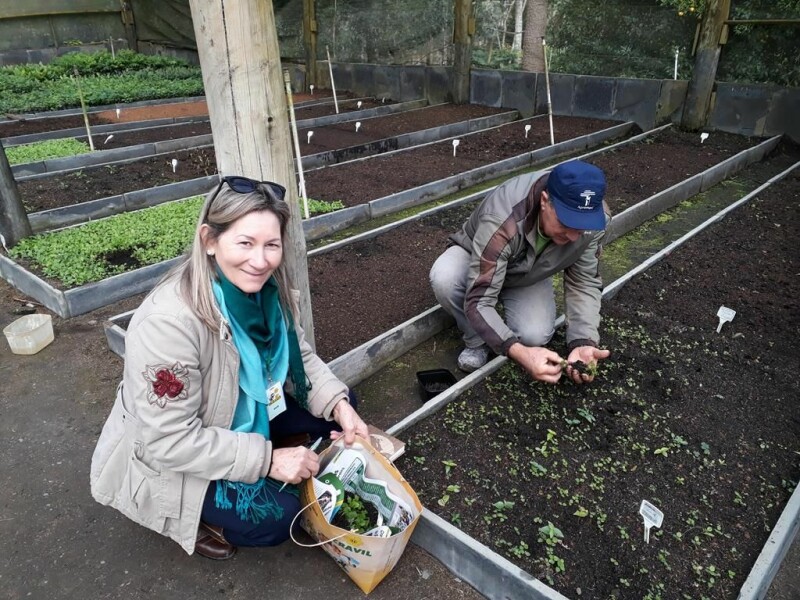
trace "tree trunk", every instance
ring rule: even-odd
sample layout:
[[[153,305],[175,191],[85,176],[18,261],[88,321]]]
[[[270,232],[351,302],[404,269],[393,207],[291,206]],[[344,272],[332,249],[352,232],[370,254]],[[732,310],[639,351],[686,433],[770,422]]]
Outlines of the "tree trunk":
[[[0,233],[3,237],[5,245],[10,248],[23,238],[32,234],[26,211],[22,203],[13,174],[1,142],[0,143]]]
[[[301,220],[286,97],[273,10],[272,0],[190,0],[192,14],[213,137],[219,175],[240,175],[260,180],[275,181],[287,188],[286,200],[292,213],[287,232],[290,242],[284,250],[284,256],[293,285],[300,291],[301,324],[312,347],[314,338],[305,241]]]
[[[691,130],[696,130],[705,126],[710,106],[711,100],[721,48],[720,40],[724,25],[724,21],[729,18],[730,6],[730,0],[709,0],[706,12],[702,21],[692,77],[689,83],[681,123],[682,127]]]
[[[526,4],[526,0],[515,0],[515,19],[514,36],[512,46],[512,51],[517,52],[521,52],[522,48],[523,33],[524,21],[523,17]]]
[[[455,0],[454,41],[454,55],[452,97],[454,103],[461,104],[468,103],[470,98],[470,76],[472,41],[472,37],[474,33],[474,20],[471,0]]]
[[[522,57],[522,69],[526,71],[539,72],[544,72],[544,59],[542,39],[546,34],[546,30],[548,19],[548,0],[528,0],[525,12],[525,23],[523,36]]]

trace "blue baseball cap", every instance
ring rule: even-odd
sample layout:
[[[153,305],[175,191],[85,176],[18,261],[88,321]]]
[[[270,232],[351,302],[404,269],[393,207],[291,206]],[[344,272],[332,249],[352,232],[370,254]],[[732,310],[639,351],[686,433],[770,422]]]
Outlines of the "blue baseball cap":
[[[570,161],[559,165],[550,173],[547,184],[547,192],[559,220],[564,226],[578,230],[605,230],[606,220],[603,208],[603,200],[606,189],[606,181],[602,170],[595,166],[582,161]]]

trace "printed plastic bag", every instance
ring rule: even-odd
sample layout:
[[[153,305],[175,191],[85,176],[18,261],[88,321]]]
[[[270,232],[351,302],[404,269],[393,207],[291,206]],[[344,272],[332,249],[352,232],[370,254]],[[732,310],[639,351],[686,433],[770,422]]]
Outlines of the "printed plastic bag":
[[[361,486],[381,497],[380,501],[390,514],[398,532],[385,538],[388,527],[380,528],[380,533],[374,530],[365,535],[350,532],[329,523],[330,509],[326,506],[325,512],[317,500],[313,479],[305,480],[300,487],[300,500],[304,508],[301,513],[301,526],[341,567],[364,593],[370,593],[395,566],[400,558],[413,532],[422,510],[422,506],[415,492],[391,463],[365,440],[359,438],[348,450],[356,450],[363,460],[347,460],[352,469],[337,473],[344,478],[345,487],[352,489]],[[337,456],[341,457],[344,447],[343,440],[339,440],[320,454],[320,475],[325,474],[327,468]]]

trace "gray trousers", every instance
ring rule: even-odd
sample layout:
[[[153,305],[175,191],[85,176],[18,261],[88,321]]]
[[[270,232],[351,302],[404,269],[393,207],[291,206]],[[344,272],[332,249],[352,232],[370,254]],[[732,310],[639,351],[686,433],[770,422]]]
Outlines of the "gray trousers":
[[[529,346],[545,346],[553,336],[556,314],[556,310],[552,278],[548,278],[530,286],[524,287],[502,288],[499,298],[503,305],[506,325],[519,337],[522,344]],[[466,317],[464,307],[468,271],[471,254],[459,246],[450,246],[436,261],[430,271],[431,286],[438,301],[445,311],[453,316],[463,336],[463,340],[467,348],[477,348],[485,343],[472,327]]]

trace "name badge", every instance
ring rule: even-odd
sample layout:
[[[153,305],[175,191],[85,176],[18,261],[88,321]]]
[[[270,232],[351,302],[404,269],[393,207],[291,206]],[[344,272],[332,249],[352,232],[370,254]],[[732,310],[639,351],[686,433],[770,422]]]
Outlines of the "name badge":
[[[272,420],[287,409],[286,400],[283,391],[283,385],[279,382],[269,386],[266,391],[268,414],[269,420]]]

